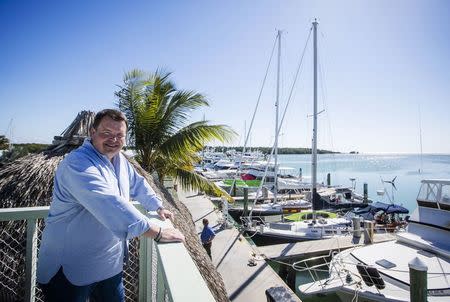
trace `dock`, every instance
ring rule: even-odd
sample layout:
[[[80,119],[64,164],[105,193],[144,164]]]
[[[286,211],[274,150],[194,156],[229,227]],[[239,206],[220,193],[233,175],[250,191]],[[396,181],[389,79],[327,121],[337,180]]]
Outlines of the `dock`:
[[[313,256],[326,254],[330,251],[336,251],[364,245],[364,241],[363,236],[356,238],[350,235],[346,236],[337,236],[333,238],[320,240],[313,240],[301,242],[262,246],[257,247],[258,253],[260,255],[267,259],[276,260],[282,260],[296,258]],[[374,243],[377,243],[386,241],[395,240],[395,236],[391,233],[381,233],[377,234],[374,234]]]
[[[216,236],[212,245],[212,261],[215,266],[222,277],[230,300],[234,302],[261,301],[268,301],[265,292],[268,288],[279,287],[284,287],[291,295],[293,299],[285,301],[302,302],[289,288],[279,276],[268,264],[264,259],[252,256],[258,253],[248,242],[235,227],[220,229],[222,214],[215,209],[214,205],[208,197],[194,192],[186,192],[179,189],[178,194],[179,200],[185,204],[191,213],[199,236],[203,228],[202,219],[207,218],[211,227],[216,231]],[[255,260],[256,266],[249,266],[249,259]]]

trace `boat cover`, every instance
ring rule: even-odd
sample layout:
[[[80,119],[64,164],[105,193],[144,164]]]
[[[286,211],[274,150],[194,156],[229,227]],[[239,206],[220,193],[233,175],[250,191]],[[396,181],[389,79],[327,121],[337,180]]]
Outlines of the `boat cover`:
[[[383,211],[387,213],[388,214],[408,214],[409,210],[399,205],[395,204],[389,204],[381,202],[375,202],[362,209],[355,210],[355,214],[374,213],[379,211]]]

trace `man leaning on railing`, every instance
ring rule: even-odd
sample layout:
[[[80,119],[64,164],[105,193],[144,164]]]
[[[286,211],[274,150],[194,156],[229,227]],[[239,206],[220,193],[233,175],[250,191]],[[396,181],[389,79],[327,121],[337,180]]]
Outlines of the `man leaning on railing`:
[[[178,229],[168,228],[161,228],[151,224],[148,218],[140,212],[129,202],[130,198],[138,201],[149,211],[157,211],[161,219],[173,219],[173,214],[162,207],[162,202],[142,176],[138,174],[132,166],[120,152],[124,144],[128,125],[125,116],[117,110],[106,109],[97,113],[89,136],[79,148],[70,153],[60,164],[55,175],[53,197],[42,238],[38,262],[37,279],[43,291],[46,301],[85,301],[92,296],[98,301],[124,301],[124,290],[122,277],[123,265],[128,253],[128,239],[143,235],[162,242],[184,241],[184,236]]]

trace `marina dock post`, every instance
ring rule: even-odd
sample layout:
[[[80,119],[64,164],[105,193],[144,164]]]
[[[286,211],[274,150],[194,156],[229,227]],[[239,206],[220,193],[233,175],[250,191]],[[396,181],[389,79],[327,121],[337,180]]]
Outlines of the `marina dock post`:
[[[428,268],[419,258],[415,257],[415,258],[411,260],[408,264],[409,268],[410,284],[410,302],[427,302],[427,274]]]
[[[361,236],[361,230],[360,221],[361,221],[360,217],[354,217],[352,218],[353,230],[353,237],[356,238],[360,238]]]
[[[329,173],[327,173],[327,187],[330,187],[331,185],[331,174]]]
[[[364,244],[371,244],[373,243],[374,231],[374,224],[372,221],[366,220],[364,222]]]
[[[221,198],[222,202],[222,206],[223,220],[223,227],[227,229],[230,227],[229,220],[228,206],[228,202],[226,198],[223,195]]]
[[[244,217],[248,215],[248,188],[243,188],[243,203],[244,201],[243,208],[243,215],[241,216],[245,216]]]
[[[363,202],[366,203],[368,202],[368,185],[369,184],[365,183],[363,185]]]

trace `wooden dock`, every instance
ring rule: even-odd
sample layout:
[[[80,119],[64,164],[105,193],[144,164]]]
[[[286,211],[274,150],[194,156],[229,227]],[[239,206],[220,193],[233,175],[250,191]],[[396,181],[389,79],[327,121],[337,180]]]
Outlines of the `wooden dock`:
[[[282,301],[298,302],[302,301],[287,286],[281,278],[270,266],[265,260],[259,257],[253,257],[257,252],[240,233],[235,227],[220,229],[219,226],[221,214],[215,210],[214,205],[208,197],[190,192],[184,192],[179,189],[178,194],[179,200],[183,202],[188,208],[192,215],[197,230],[200,235],[203,228],[202,223],[202,218],[207,218],[216,233],[212,246],[212,260],[218,271],[221,275],[225,284],[229,299],[234,302],[261,301],[268,301],[265,292],[267,289],[276,287],[285,289],[290,294],[291,298]],[[255,259],[256,266],[249,265],[249,259]]]
[[[359,238],[355,238],[350,235],[346,236],[337,236],[331,239],[315,240],[300,242],[256,247],[260,255],[267,259],[278,259],[276,260],[305,257],[327,254],[331,250],[335,251],[342,250],[358,246],[364,245],[364,240],[362,236]],[[391,233],[387,233],[383,234],[374,234],[374,243],[395,240],[395,236]]]

